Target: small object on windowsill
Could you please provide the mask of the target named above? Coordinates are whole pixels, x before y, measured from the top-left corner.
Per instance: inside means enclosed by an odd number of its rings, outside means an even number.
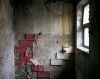
[[[66,47],[62,46],[62,50],[59,52],[64,53],[72,53],[72,47]]]
[[[66,49],[65,51],[63,45],[62,48],[61,53],[65,53],[66,51]]]

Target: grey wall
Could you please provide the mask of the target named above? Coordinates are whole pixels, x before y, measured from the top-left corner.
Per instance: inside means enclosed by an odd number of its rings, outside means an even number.
[[[51,67],[50,64],[50,59],[56,59],[55,57],[56,53],[61,51],[62,45],[62,44],[66,44],[68,47],[71,46],[73,47],[73,40],[74,40],[72,35],[73,19],[73,11],[72,13],[73,8],[72,4],[68,3],[65,4],[67,5],[63,5],[62,2],[58,3],[53,3],[48,5],[50,9],[49,11],[44,4],[44,1],[40,0],[31,0],[30,2],[26,0],[24,1],[16,0],[15,5],[15,45],[18,45],[18,40],[22,39],[24,38],[24,34],[32,34],[41,32],[42,34],[42,35],[38,41],[37,40],[37,44],[35,48],[33,48],[34,53],[39,57],[39,62],[44,65],[47,69],[48,70],[55,70],[57,71],[53,71],[55,75],[58,73],[61,73],[59,72],[60,70],[61,72],[62,66],[55,66]],[[72,69],[74,68],[74,62],[73,62],[68,65],[69,71],[67,73]],[[64,11],[63,9],[64,7]],[[74,57],[73,58],[74,60]]]
[[[90,70],[89,75],[89,79],[93,79],[100,78],[100,46],[99,48],[100,42],[100,26],[99,28],[100,24],[100,18],[98,16],[100,15],[100,11],[99,6],[100,6],[98,2],[98,0],[94,1],[96,0],[90,0],[90,6],[91,4],[90,9],[91,7],[90,12],[90,17],[91,15],[90,20],[90,61],[89,72]]]
[[[0,79],[14,79],[15,75],[14,66],[14,35],[13,28],[13,24],[12,21],[13,23],[12,17],[13,19],[12,15],[13,16],[12,12],[12,8],[11,8],[9,0],[0,0]]]
[[[89,79],[88,75],[89,77],[89,54],[80,50],[77,49],[77,51],[75,55],[75,59],[76,73],[76,79]]]

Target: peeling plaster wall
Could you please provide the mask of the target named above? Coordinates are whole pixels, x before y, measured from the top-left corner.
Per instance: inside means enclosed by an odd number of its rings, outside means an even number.
[[[62,45],[69,46],[67,47],[72,46],[73,48],[73,38],[72,34],[73,20],[72,15],[73,17],[73,8],[72,4],[68,3],[63,4],[62,1],[59,5],[59,3],[54,3],[48,4],[48,5],[50,9],[48,10],[44,4],[44,1],[40,0],[31,0],[30,2],[26,0],[21,2],[22,1],[16,0],[15,5],[15,45],[18,45],[18,40],[24,38],[24,34],[30,34],[42,33],[42,35],[37,42],[37,45],[33,48],[33,52],[39,57],[39,62],[43,65],[45,66],[46,70],[57,70],[52,72],[57,72],[54,74],[61,73],[58,71],[61,71],[62,67],[60,66],[55,66],[51,67],[50,64],[50,59],[56,59],[55,57],[56,53],[61,51]],[[73,66],[73,67],[72,69],[74,70],[74,68],[73,64],[75,63],[71,62],[73,63],[69,64],[68,68],[71,69],[71,68],[69,68]],[[72,60],[74,58],[73,56]],[[53,73],[52,76],[54,75]],[[26,2],[28,3],[25,3]]]
[[[12,23],[13,25],[12,21],[13,23],[12,14],[13,16],[12,12],[12,8],[11,8],[9,0],[0,0],[0,79],[15,79],[14,76],[15,78],[14,63],[14,38],[13,26]]]

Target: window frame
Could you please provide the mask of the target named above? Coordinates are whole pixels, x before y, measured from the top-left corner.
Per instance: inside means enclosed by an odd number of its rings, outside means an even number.
[[[76,23],[76,45],[77,49],[83,51],[85,53],[89,54],[89,47],[85,46],[84,45],[84,41],[83,43],[84,37],[83,38],[84,34],[83,30],[84,32],[83,25],[83,19],[84,11],[84,7],[89,4],[90,7],[90,5],[89,1],[87,1],[83,3],[81,2],[79,2],[77,6],[77,15],[76,20],[77,18]],[[88,27],[89,29],[89,24]],[[90,8],[89,7],[89,9],[90,9]],[[90,15],[89,14],[89,16],[90,16]]]
[[[84,24],[83,25],[84,15],[84,11],[86,6],[90,4],[89,3],[88,1],[87,3],[83,5],[82,10],[82,24],[81,22],[82,30],[82,46],[88,49],[89,49],[89,46],[87,46],[83,43],[85,43],[84,38],[85,34],[84,36],[84,32],[85,28],[88,28],[89,30],[89,22]]]

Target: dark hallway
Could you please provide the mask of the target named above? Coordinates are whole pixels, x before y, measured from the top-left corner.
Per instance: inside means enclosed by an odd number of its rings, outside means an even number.
[[[0,45],[1,43],[0,50],[0,79],[95,79],[99,78],[99,57],[99,34],[99,18],[96,18],[96,7],[100,6],[95,4],[99,1],[97,0],[0,0],[0,40],[1,38]],[[97,13],[99,17],[99,9],[97,9]]]

